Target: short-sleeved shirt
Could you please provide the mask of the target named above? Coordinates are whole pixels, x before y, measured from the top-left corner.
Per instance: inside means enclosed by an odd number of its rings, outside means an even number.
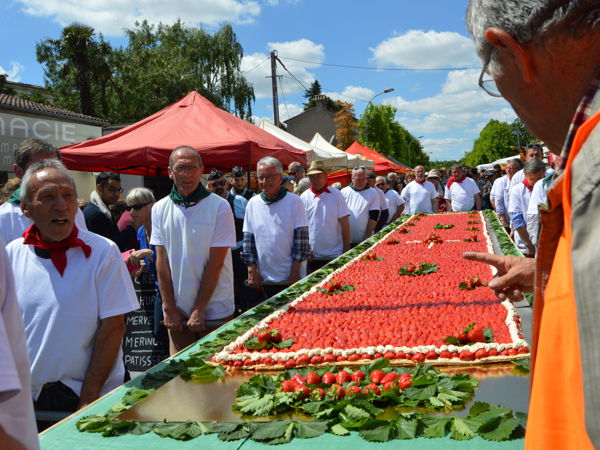
[[[174,203],[170,198],[166,197],[155,203],[152,209],[152,230],[150,244],[164,246],[168,256],[176,305],[188,316],[191,314],[209,256],[211,247],[234,247],[236,243],[235,225],[231,208],[225,199],[212,193],[189,208]],[[205,319],[210,320],[220,319],[230,316],[234,311],[233,273],[231,251],[228,250],[216,287],[205,309]]]
[[[496,179],[493,184],[492,189],[490,196],[490,200],[494,200],[495,204],[495,209],[498,214],[506,214],[508,205],[508,194],[510,185],[510,181],[507,174],[501,177]]]
[[[322,193],[317,196],[309,189],[302,193],[301,198],[305,208],[309,227],[309,237],[312,256],[315,259],[327,260],[335,258],[343,253],[343,249],[342,230],[339,221],[340,218],[351,215],[341,192],[336,189],[329,187],[328,191]]]
[[[81,247],[67,249],[67,264],[62,277],[50,259],[37,255],[33,246],[23,244],[23,237],[13,241],[6,248],[14,272],[17,296],[23,316],[31,369],[32,394],[36,400],[45,383],[61,381],[79,395],[91,359],[96,333],[102,319],[125,314],[140,307],[128,272],[118,247],[111,240],[81,229],[77,236],[92,248],[91,255],[87,259]],[[121,349],[102,389],[101,396],[123,383],[124,371]]]
[[[476,183],[470,177],[466,177],[460,182],[453,182],[449,188],[446,186],[444,198],[451,201],[451,206],[453,211],[470,211],[474,209],[475,205],[475,196],[480,194],[480,190]]]
[[[24,215],[19,205],[8,202],[0,205],[0,236],[7,245],[13,240],[21,237],[26,229],[33,223],[31,219]],[[80,208],[77,208],[75,219],[75,224],[79,230],[87,230],[84,215]]]
[[[539,205],[547,203],[547,193],[550,183],[544,183],[545,179],[543,179],[536,182],[531,193],[527,211],[526,212],[527,215],[539,215]]]
[[[280,200],[269,205],[258,195],[250,199],[247,205],[243,231],[254,235],[258,259],[258,270],[265,283],[281,283],[288,279],[292,266],[292,248],[295,229],[302,227],[309,227],[303,203],[299,196],[288,193]],[[301,277],[306,275],[306,261],[301,263]]]
[[[402,191],[401,195],[406,203],[406,213],[413,214],[421,212],[428,213],[432,213],[433,209],[432,200],[436,199],[438,195],[434,186],[431,182],[427,181],[423,183],[418,183],[415,181],[411,181]]]
[[[392,218],[396,213],[399,207],[405,203],[405,200],[396,191],[392,189],[388,189],[385,193],[385,197],[387,206],[389,213],[388,223],[390,223]]]
[[[358,243],[363,240],[368,224],[370,211],[380,211],[380,205],[379,197],[373,188],[369,188],[361,191],[355,191],[352,187],[348,186],[340,190],[350,211],[349,221],[350,221],[351,243]]]
[[[16,295],[14,281],[10,262],[5,251],[4,244],[0,238],[0,426],[28,449],[38,449],[39,445],[31,394],[30,368],[27,354],[26,339],[20,310]]]

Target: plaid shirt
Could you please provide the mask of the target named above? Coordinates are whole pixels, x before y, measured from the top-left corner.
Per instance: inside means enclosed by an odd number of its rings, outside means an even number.
[[[563,159],[560,169],[564,169],[566,165],[570,150],[575,136],[579,128],[585,121],[589,119],[593,111],[593,104],[595,103],[596,97],[600,88],[600,73],[599,71],[586,90],[575,113],[570,126],[560,155]]]
[[[291,255],[292,259],[298,261],[303,261],[307,259],[310,253],[309,232],[308,227],[301,227],[294,229],[293,242],[292,241]],[[242,259],[246,265],[258,264],[258,254],[256,246],[255,238],[253,233],[243,232],[243,244]]]

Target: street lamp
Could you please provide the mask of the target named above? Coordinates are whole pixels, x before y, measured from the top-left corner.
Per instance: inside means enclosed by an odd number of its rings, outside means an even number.
[[[371,105],[373,100],[377,97],[384,94],[390,93],[390,92],[394,91],[394,88],[388,88],[373,96],[368,102],[365,108],[365,113],[368,109],[369,105]],[[365,130],[364,128],[365,140],[367,137],[367,124],[365,121]]]
[[[411,148],[412,150],[412,144],[423,138],[425,136],[420,136],[416,137],[416,138],[411,135],[410,135],[412,139],[409,143],[408,147],[409,165],[410,166],[412,167],[412,153]]]

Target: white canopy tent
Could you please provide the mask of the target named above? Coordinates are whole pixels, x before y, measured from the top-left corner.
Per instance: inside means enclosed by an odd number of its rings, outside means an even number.
[[[349,154],[339,149],[332,145],[321,135],[317,131],[310,142],[310,144],[318,151],[329,154],[333,156],[345,156],[347,159],[347,163],[341,168],[350,169],[356,167],[363,166],[369,169],[374,169],[374,162],[371,160],[364,159],[358,156]]]
[[[490,163],[478,165],[477,168],[479,170],[484,170],[491,169],[495,166],[493,165],[499,164],[500,166],[504,166],[510,161],[516,159],[520,159],[520,155],[516,155],[509,157],[500,159]]]

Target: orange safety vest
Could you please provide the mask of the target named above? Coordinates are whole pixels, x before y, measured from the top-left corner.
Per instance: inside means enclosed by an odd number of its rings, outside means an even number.
[[[576,305],[572,272],[571,187],[571,168],[573,160],[592,131],[600,120],[600,113],[597,113],[580,127],[576,134],[569,156],[562,183],[563,230],[560,237],[545,291],[542,299],[536,300],[534,307],[532,374],[531,395],[525,443],[525,449],[577,450],[594,448],[590,440],[585,426],[583,378],[580,351]],[[562,192],[558,186],[547,194],[552,199],[552,191]]]

